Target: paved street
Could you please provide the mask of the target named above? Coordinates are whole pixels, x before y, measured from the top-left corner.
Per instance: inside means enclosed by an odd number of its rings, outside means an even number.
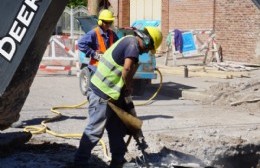
[[[224,79],[201,77],[185,78],[181,75],[163,74],[163,86],[158,95],[151,104],[143,106],[137,106],[141,104],[149,98],[159,86],[159,79],[153,81],[151,86],[146,87],[146,94],[141,97],[134,97],[137,111],[139,116],[143,121],[143,128],[144,134],[149,145],[149,153],[154,154],[158,157],[164,153],[180,152],[183,154],[181,162],[188,162],[208,165],[217,160],[221,162],[218,156],[230,150],[230,146],[245,145],[245,149],[250,143],[254,154],[259,148],[260,130],[260,114],[258,110],[253,113],[242,108],[207,104],[201,104],[201,102],[190,100],[186,100],[181,97],[182,90],[190,90],[199,91],[208,89],[211,85],[227,81]],[[21,126],[36,125],[43,121],[56,115],[49,110],[54,106],[73,105],[78,104],[85,101],[85,97],[81,95],[79,88],[79,80],[75,74],[69,75],[65,72],[53,73],[48,73],[39,71],[32,85],[30,93],[20,114],[21,116],[19,121],[24,125]],[[46,134],[39,135],[34,135],[29,144],[33,146],[37,144],[41,144],[41,152],[45,153],[44,157],[37,159],[31,164],[35,166],[41,163],[47,163],[51,167],[57,167],[71,163],[74,153],[79,142],[79,139],[65,139]],[[48,127],[59,133],[81,133],[86,125],[87,119],[86,105],[78,109],[60,110],[63,116],[57,121],[48,123]],[[23,152],[19,151],[18,155],[14,153],[0,160],[1,165],[5,165],[12,160],[17,159],[11,165],[21,164],[19,158],[24,162],[28,162]],[[134,142],[131,142],[128,148],[127,160],[130,160],[138,155]],[[65,148],[64,144],[66,144],[66,155],[62,156],[47,145],[55,143],[57,148]],[[98,158],[103,158],[104,164],[107,164],[100,146],[93,151]],[[3,132],[9,132],[22,131],[22,128],[9,128]],[[252,162],[260,158],[258,153],[253,158]],[[49,150],[53,153],[52,159],[48,156]],[[243,148],[237,151],[243,150],[246,155],[248,151]],[[103,138],[107,145],[106,133]],[[163,58],[158,58],[159,66]],[[37,155],[41,154],[34,151],[29,151]],[[235,79],[230,81],[243,80],[241,79]],[[253,74],[258,75],[255,71]],[[253,143],[256,147],[252,147]],[[151,158],[155,159],[151,154]]]

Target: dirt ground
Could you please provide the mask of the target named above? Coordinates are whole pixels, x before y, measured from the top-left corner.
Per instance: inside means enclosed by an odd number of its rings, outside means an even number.
[[[142,105],[156,90],[159,86],[159,80],[154,80],[151,85],[147,86],[145,95],[134,97],[136,108],[138,115],[143,121],[143,131],[147,142],[149,146],[147,150],[150,167],[207,167],[205,166],[232,168],[260,168],[260,101],[256,100],[260,98],[260,70],[250,71],[250,78],[245,78],[223,79],[208,77],[194,77],[184,78],[183,75],[176,75],[162,72],[163,76],[163,81],[162,88],[156,98],[149,105]],[[7,134],[13,134],[23,131],[24,127],[31,125],[39,125],[42,121],[55,116],[55,114],[50,112],[50,108],[57,106],[78,104],[86,99],[81,95],[78,85],[78,78],[74,75],[68,76],[65,72],[54,73],[43,72],[39,71],[31,88],[31,91],[20,114],[20,119],[16,128],[10,128],[1,132],[2,135]],[[27,167],[48,167],[52,168],[61,167],[72,167],[73,157],[80,139],[56,137],[47,133],[32,135],[30,140],[24,145],[14,143],[10,146],[0,150],[0,168]],[[48,128],[59,133],[82,133],[88,119],[86,105],[75,109],[71,109],[59,110],[63,114],[58,120],[48,123]],[[103,168],[108,167],[109,161],[105,156],[102,145],[99,145],[94,148],[92,157],[90,161],[90,167],[97,168]],[[137,162],[141,153],[137,149],[133,139],[129,144],[126,156],[127,161]],[[186,99],[181,95],[184,90],[192,91],[199,94],[193,99]],[[105,133],[103,139],[108,148],[107,134]],[[161,63],[163,58],[158,58],[158,62]],[[132,167],[143,167],[136,164]]]

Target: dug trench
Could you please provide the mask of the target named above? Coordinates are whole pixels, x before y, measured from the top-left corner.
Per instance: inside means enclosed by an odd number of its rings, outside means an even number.
[[[236,138],[222,137],[218,137],[223,140],[215,140],[203,139],[199,137],[197,139],[184,137],[170,136],[162,134],[158,134],[157,137],[153,137],[155,143],[157,140],[157,146],[161,141],[163,144],[158,152],[154,153],[149,153],[148,158],[152,166],[150,167],[165,167],[169,168],[176,167],[198,167],[231,168],[260,168],[260,143],[254,144],[249,143],[245,140]]]
[[[236,140],[228,140],[225,142],[221,142],[222,146],[214,144],[215,148],[205,148],[199,150],[193,149],[188,152],[182,152],[189,150],[189,144],[184,144],[190,142],[190,146],[197,142],[199,148],[201,148],[200,143],[193,139],[179,139],[176,137],[157,135],[161,138],[154,138],[155,141],[160,142],[163,138],[165,146],[162,146],[157,152],[148,150],[147,160],[149,163],[149,168],[200,168],[204,167],[211,168],[260,168],[260,144],[246,144],[241,140],[239,145],[230,146],[227,141],[238,141]],[[65,143],[55,143],[33,138],[30,141],[24,144],[19,143],[10,145],[6,144],[3,148],[3,143],[0,152],[0,164],[3,168],[7,167],[10,168],[19,166],[20,167],[43,167],[41,166],[53,168],[62,167],[73,168],[73,157],[76,150],[75,146]],[[108,168],[109,162],[103,160],[102,157],[101,147],[97,146],[94,150],[95,151],[90,160],[90,166],[94,168]],[[138,158],[139,153],[135,153],[131,155],[127,154],[128,160],[133,165],[124,168],[146,168],[139,160]],[[1,141],[3,140],[4,136],[1,136]],[[17,138],[17,134],[12,136]],[[7,138],[11,138],[9,134]],[[186,145],[186,149],[182,147]],[[151,150],[154,147],[150,147]]]

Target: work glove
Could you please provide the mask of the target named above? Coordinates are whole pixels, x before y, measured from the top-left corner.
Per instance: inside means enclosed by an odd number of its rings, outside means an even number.
[[[124,97],[126,104],[134,103],[133,102],[132,97],[133,96],[129,95]]]
[[[142,130],[139,130],[138,132],[133,135],[133,136],[137,143],[138,148],[141,149],[145,150],[148,146],[145,140],[143,135]],[[135,110],[134,104],[132,98],[133,97],[129,95],[129,96],[124,97],[126,105],[129,110],[129,112],[132,116],[137,117],[137,114]]]
[[[97,60],[101,60],[100,59],[103,55],[103,54],[97,51],[94,56],[93,58]]]
[[[128,88],[124,88],[123,93],[124,97],[129,97],[130,95],[130,98],[133,92],[133,88],[131,87]]]
[[[132,98],[132,96],[128,95],[130,96],[124,97],[126,105],[127,111],[127,112],[135,117],[137,116],[134,105]]]

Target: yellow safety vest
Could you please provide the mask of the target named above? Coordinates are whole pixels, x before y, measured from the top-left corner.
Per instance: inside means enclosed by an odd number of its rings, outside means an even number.
[[[112,45],[105,53],[99,62],[99,64],[96,71],[92,77],[91,80],[92,84],[96,86],[98,88],[105,94],[115,100],[118,100],[121,90],[124,85],[124,82],[122,76],[123,66],[117,64],[114,60],[112,56],[112,53],[114,49],[122,39],[123,39],[128,36],[125,36]]]

